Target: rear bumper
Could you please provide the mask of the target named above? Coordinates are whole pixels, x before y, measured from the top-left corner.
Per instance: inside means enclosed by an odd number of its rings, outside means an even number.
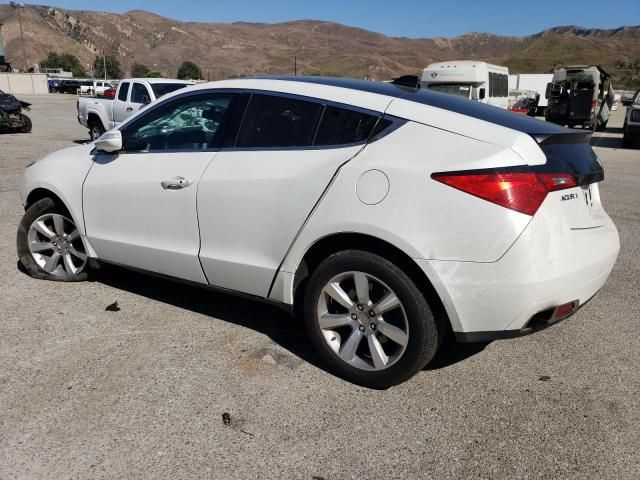
[[[604,224],[596,228],[572,229],[542,216],[536,216],[508,252],[498,261],[489,263],[425,260],[418,261],[438,292],[448,313],[456,337],[463,341],[481,341],[525,335],[546,327],[558,320],[531,323],[534,316],[564,304],[575,301],[581,306],[594,296],[604,284],[613,268],[619,252],[619,239],[617,229],[606,215]]]

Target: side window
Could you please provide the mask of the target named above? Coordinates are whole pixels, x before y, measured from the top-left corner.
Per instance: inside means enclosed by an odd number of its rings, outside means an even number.
[[[148,91],[146,87],[142,84],[136,82],[133,85],[131,96],[131,103],[143,104],[150,103],[150,96]]]
[[[331,106],[327,106],[324,112],[315,140],[314,145],[321,146],[342,145],[366,141],[369,137],[378,120],[379,116],[372,115]]]
[[[153,110],[134,122],[124,133],[124,151],[200,150],[218,148],[222,145],[222,125],[233,98],[233,94],[221,93],[183,97]]]
[[[120,87],[118,94],[118,100],[122,101],[126,101],[129,89],[129,84],[128,82],[124,82]]]
[[[265,148],[294,147],[304,147],[312,145],[317,125],[323,106],[316,103],[276,96],[256,94],[251,97],[238,138],[237,147],[244,148],[261,147]]]

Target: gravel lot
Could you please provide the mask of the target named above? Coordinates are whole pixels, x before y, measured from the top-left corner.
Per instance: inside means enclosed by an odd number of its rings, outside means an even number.
[[[33,134],[0,135],[0,478],[298,478],[303,479],[384,478],[638,478],[640,456],[640,150],[620,150],[623,109],[614,113],[607,134],[597,134],[593,142],[606,167],[606,179],[600,188],[605,206],[619,228],[623,248],[611,278],[598,295],[575,316],[549,329],[524,338],[469,346],[451,344],[432,366],[407,383],[383,392],[350,385],[323,370],[299,323],[276,308],[111,268],[94,283],[65,284],[33,280],[18,269],[14,235],[22,213],[17,190],[18,176],[26,163],[88,136],[86,130],[76,123],[75,96],[32,97]],[[122,309],[116,313],[104,309],[115,300]],[[230,414],[230,426],[222,422],[224,412]]]

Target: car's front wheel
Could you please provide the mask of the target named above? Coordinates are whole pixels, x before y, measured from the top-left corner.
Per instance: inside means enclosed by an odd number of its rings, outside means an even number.
[[[21,264],[33,278],[60,281],[82,281],[88,278],[90,271],[89,259],[77,227],[66,210],[60,207],[51,198],[45,198],[34,203],[25,213],[19,225],[17,236],[17,250]]]
[[[425,297],[410,278],[394,264],[379,256],[365,251],[350,250],[334,254],[321,263],[311,276],[305,298],[305,322],[312,342],[331,369],[344,378],[354,383],[373,388],[387,388],[409,379],[423,368],[435,355],[439,342],[440,331]]]

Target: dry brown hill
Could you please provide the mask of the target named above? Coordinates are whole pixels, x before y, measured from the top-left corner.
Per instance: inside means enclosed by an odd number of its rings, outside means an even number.
[[[306,20],[276,24],[180,22],[143,11],[136,10],[121,14],[87,11],[75,11],[43,6],[27,6],[22,13],[27,60],[31,65],[45,58],[48,51],[73,53],[87,66],[103,51],[118,56],[126,74],[135,61],[172,77],[183,60],[191,60],[200,65],[205,75],[212,79],[241,75],[293,73],[294,54],[298,60],[298,73],[347,76],[385,79],[408,73],[416,73],[433,61],[460,59],[481,59],[509,66],[512,72],[549,72],[556,64],[573,63],[600,64],[613,71],[621,81],[640,83],[636,69],[617,69],[616,61],[640,59],[640,27],[624,27],[612,30],[585,29],[580,27],[557,27],[532,36],[508,37],[482,33],[472,33],[454,38],[415,39],[391,37],[361,29],[324,21]],[[19,29],[15,10],[6,4],[0,6],[0,19],[8,60],[18,67],[23,66]]]

